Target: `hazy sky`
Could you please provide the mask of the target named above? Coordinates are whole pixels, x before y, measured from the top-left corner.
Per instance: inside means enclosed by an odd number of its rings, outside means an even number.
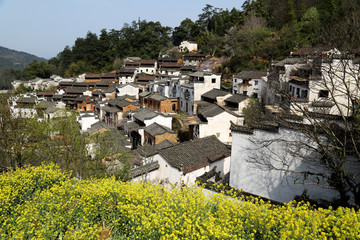
[[[184,0],[180,1],[166,0],[56,0],[0,0],[0,46],[16,50],[30,53],[48,59],[57,55],[67,45],[72,46],[77,37],[85,37],[87,32],[90,31],[99,35],[101,29],[115,29],[120,30],[124,23],[130,23],[140,17],[141,20],[154,21],[159,21],[164,26],[177,27],[183,19],[189,18],[195,21],[198,17],[205,5],[209,4],[215,7],[232,10],[232,8],[241,9],[244,0]]]

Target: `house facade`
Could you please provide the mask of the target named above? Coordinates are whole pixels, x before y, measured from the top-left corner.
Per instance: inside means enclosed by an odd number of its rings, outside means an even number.
[[[231,129],[232,135],[232,142],[230,186],[244,191],[253,194],[280,202],[288,202],[301,195],[305,190],[311,199],[321,202],[323,199],[334,200],[339,198],[339,193],[333,189],[329,188],[323,188],[316,185],[329,185],[323,179],[314,177],[312,181],[318,184],[302,184],[304,175],[300,172],[308,171],[329,174],[327,170],[319,165],[311,164],[318,156],[313,152],[306,149],[302,148],[300,142],[311,142],[306,136],[291,127],[271,126],[260,126],[253,128],[241,125],[232,125]]]
[[[252,71],[246,70],[248,71],[243,71],[233,76],[233,86],[232,93],[235,94],[240,94],[261,99],[261,97],[265,90],[266,86],[266,80],[267,72],[263,71]]]

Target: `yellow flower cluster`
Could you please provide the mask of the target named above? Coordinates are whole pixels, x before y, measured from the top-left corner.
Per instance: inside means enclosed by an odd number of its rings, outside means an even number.
[[[245,199],[230,197],[221,194],[205,195],[201,188],[192,187],[186,188],[164,189],[160,186],[141,183],[126,183],[117,181],[113,178],[82,181],[76,181],[63,174],[55,165],[49,165],[18,170],[0,175],[0,239],[105,239],[111,237],[111,239],[292,239],[360,239],[360,228],[359,213],[351,209],[341,208],[336,210],[328,209],[313,209],[307,204],[298,204],[292,203],[282,206],[275,206],[257,199]]]

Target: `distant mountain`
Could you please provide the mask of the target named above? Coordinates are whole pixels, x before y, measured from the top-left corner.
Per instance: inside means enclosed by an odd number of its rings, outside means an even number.
[[[43,60],[46,61],[46,59],[38,57],[34,55],[27,53],[19,51],[13,50],[3,47],[0,46],[0,70],[4,69],[5,68],[11,68],[15,70],[21,70],[29,65],[29,63],[33,62],[34,60],[39,61]]]

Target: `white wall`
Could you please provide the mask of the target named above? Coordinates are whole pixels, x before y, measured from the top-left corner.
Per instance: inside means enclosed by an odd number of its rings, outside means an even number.
[[[151,124],[156,122],[157,124],[162,125],[171,129],[172,129],[172,117],[170,116],[165,116],[159,115],[151,119],[149,119],[144,121],[145,125],[147,126],[151,125]]]
[[[78,121],[81,126],[81,130],[84,131],[85,131],[89,128],[90,128],[92,124],[97,123],[99,120],[95,115],[94,116],[88,117],[83,117],[79,120]]]
[[[199,137],[197,138],[201,138],[213,135],[217,136],[220,141],[224,143],[231,143],[232,139],[230,135],[231,132],[230,129],[231,124],[230,121],[237,123],[238,117],[235,116],[227,112],[225,112],[213,117],[209,117],[207,118],[208,122],[207,124],[200,124],[199,127]]]
[[[116,94],[118,95],[116,96],[120,97],[126,95],[126,94],[131,96],[135,96],[137,100],[139,97],[139,88],[129,85],[124,85],[126,86],[119,87],[116,89],[120,92]]]
[[[306,141],[311,144],[302,134],[289,129],[280,128],[279,133],[275,133],[262,130],[254,130],[254,135],[232,131],[232,148],[230,178],[230,186],[250,193],[281,202],[287,202],[293,200],[296,195],[301,195],[306,188],[311,199],[319,200],[322,199],[333,200],[333,198],[338,198],[338,194],[335,190],[322,188],[312,185],[294,184],[295,179],[302,179],[302,175],[276,170],[271,170],[264,165],[256,165],[253,161],[266,163],[270,163],[277,168],[284,168],[297,171],[310,171],[327,172],[318,166],[310,165],[303,161],[298,157],[290,154],[290,149],[295,151],[294,146],[289,144],[291,142],[296,145],[297,141]],[[319,157],[310,152],[305,150],[298,145],[297,153],[303,154],[309,159]],[[261,143],[265,144],[267,140],[275,140],[265,148]],[[284,165],[285,161],[289,166]],[[279,141],[280,138],[285,141]]]

